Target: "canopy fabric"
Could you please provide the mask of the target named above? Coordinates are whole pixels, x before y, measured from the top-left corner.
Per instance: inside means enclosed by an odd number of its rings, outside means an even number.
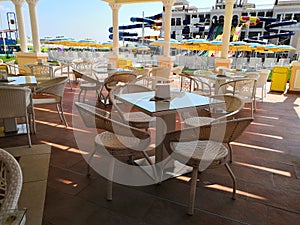
[[[164,39],[159,39],[155,41],[149,44],[152,46],[164,46],[165,42]],[[170,39],[170,45],[171,47],[175,47],[180,44],[180,42],[174,39]]]

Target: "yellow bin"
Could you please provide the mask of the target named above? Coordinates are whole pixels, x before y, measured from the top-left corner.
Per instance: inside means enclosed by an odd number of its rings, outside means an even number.
[[[275,91],[284,92],[286,88],[286,84],[288,79],[288,75],[290,71],[290,68],[288,67],[274,67],[272,74],[271,84],[270,91]]]

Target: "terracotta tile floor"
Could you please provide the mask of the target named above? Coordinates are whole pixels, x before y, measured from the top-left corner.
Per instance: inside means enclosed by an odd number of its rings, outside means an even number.
[[[178,179],[170,179],[160,184],[141,187],[133,187],[114,184],[113,193],[114,200],[110,202],[105,200],[106,186],[105,179],[93,172],[90,178],[85,176],[86,168],[86,163],[79,151],[72,131],[72,102],[77,100],[78,88],[71,89],[67,85],[65,93],[64,103],[66,114],[70,127],[66,129],[60,122],[54,107],[36,108],[37,128],[37,134],[32,136],[33,144],[44,143],[52,144],[52,149],[43,222],[44,225],[88,225],[99,224],[142,225],[170,224],[174,225],[203,224],[267,224],[281,224],[294,225],[299,224],[300,218],[300,102],[299,95],[292,94],[270,93],[263,103],[258,102],[254,121],[234,145],[234,161],[231,166],[237,178],[238,183],[237,200],[231,200],[231,180],[224,168],[220,168],[203,172],[199,179],[196,198],[196,211],[194,217],[186,214],[189,190],[189,174]],[[18,146],[27,144],[26,136],[0,138],[0,147]],[[95,93],[88,93],[89,104],[95,99]],[[88,136],[85,140],[93,148],[93,138]],[[250,115],[249,109],[245,109],[243,113]]]

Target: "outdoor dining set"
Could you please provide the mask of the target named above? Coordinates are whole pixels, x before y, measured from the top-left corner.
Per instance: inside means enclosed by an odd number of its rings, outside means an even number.
[[[266,84],[270,70],[248,71],[220,67],[213,70],[196,70],[192,72],[184,72],[184,66],[175,67],[157,66],[114,68],[103,59],[93,63],[89,62],[61,60],[60,64],[53,66],[40,61],[34,64],[26,65],[27,69],[12,72],[13,67],[3,64],[8,76],[6,81],[0,83],[0,104],[5,107],[0,108],[0,118],[4,120],[4,135],[18,135],[19,117],[25,118],[25,133],[27,133],[29,146],[31,146],[31,134],[36,134],[35,106],[46,104],[55,104],[61,121],[67,127],[68,123],[64,113],[63,98],[68,81],[71,91],[78,90],[78,95],[75,101],[74,106],[84,124],[86,129],[95,128],[100,131],[94,136],[95,148],[90,151],[87,158],[88,166],[87,175],[90,175],[90,167],[98,172],[98,165],[107,165],[107,199],[111,201],[113,197],[112,186],[113,182],[118,182],[118,177],[114,171],[120,160],[136,168],[142,168],[138,173],[147,174],[146,183],[158,183],[175,176],[192,171],[192,178],[189,202],[188,214],[193,214],[198,173],[207,169],[224,165],[233,181],[232,196],[234,200],[236,192],[236,179],[230,167],[234,153],[231,142],[236,140],[253,120],[257,99],[263,100],[266,94]],[[248,111],[248,117],[241,116],[241,111]],[[250,110],[245,108],[245,104],[250,104]],[[75,128],[76,124],[73,120],[71,125]],[[259,97],[257,89],[261,89]],[[151,131],[155,130],[155,136]]]

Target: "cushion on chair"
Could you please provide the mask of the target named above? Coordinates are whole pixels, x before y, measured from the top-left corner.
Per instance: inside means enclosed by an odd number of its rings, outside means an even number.
[[[142,140],[138,138],[126,136],[116,135],[110,132],[106,131],[99,134],[95,137],[95,145],[99,147],[104,147],[108,152],[114,156],[128,156],[129,152],[138,151],[140,151],[145,150],[149,143],[149,139]]]
[[[173,151],[172,156],[175,159],[183,163],[193,167],[199,167],[199,171],[204,171],[207,167],[211,167],[219,165],[226,163],[226,159],[228,154],[228,150],[222,143],[213,141],[192,141],[188,142],[174,142],[170,145]]]
[[[215,118],[209,117],[191,117],[184,120],[185,125],[193,127],[198,126],[208,125],[209,124],[215,120]]]

